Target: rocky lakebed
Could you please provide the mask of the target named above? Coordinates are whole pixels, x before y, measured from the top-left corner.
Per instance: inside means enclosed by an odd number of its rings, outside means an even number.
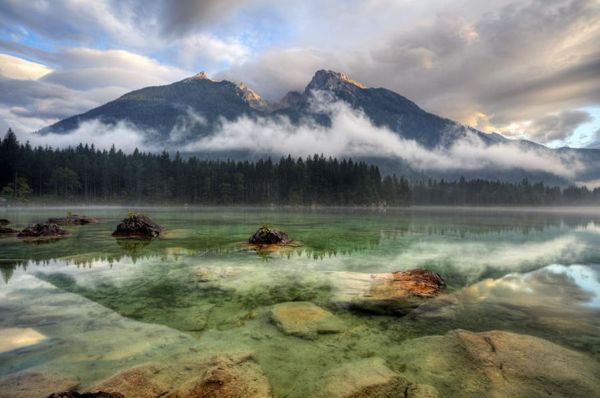
[[[0,397],[257,397],[393,397],[416,398],[453,397],[600,397],[600,221],[592,214],[558,214],[502,213],[493,217],[476,212],[452,213],[325,211],[302,212],[144,209],[143,213],[97,208],[58,219],[51,210],[22,210],[2,213],[2,227],[15,229],[0,238],[0,267],[4,281],[0,281]],[[34,244],[21,236],[26,229],[45,238]]]

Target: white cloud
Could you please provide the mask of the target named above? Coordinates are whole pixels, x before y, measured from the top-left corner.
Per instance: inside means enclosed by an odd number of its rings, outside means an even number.
[[[29,80],[36,80],[52,72],[50,68],[45,65],[25,60],[20,58],[5,54],[0,54],[0,75],[6,78],[22,80],[24,79]]]
[[[329,114],[332,122],[330,127],[325,127],[310,121],[305,121],[299,125],[293,125],[285,116],[277,119],[242,117],[234,121],[223,120],[219,129],[212,135],[185,146],[185,151],[213,151],[246,150],[262,153],[289,154],[304,156],[321,153],[327,156],[342,157],[363,157],[370,156],[400,158],[406,161],[415,169],[430,170],[478,170],[490,167],[505,170],[520,168],[531,171],[543,171],[566,177],[572,177],[585,168],[578,158],[524,146],[510,142],[487,145],[476,137],[468,138],[458,141],[448,148],[426,149],[413,140],[404,139],[394,132],[384,127],[375,127],[363,112],[353,109],[344,102],[328,102],[326,96],[318,95],[315,105]]]
[[[96,120],[84,122],[75,130],[67,134],[54,134],[22,133],[17,135],[20,141],[28,141],[34,146],[47,146],[55,148],[75,147],[81,143],[93,145],[99,149],[109,149],[114,145],[117,150],[122,150],[127,153],[133,152],[135,148],[146,151],[157,151],[161,149],[148,144],[146,140],[148,134],[152,135],[151,131],[142,131],[128,122],[120,122],[115,125],[108,125]]]

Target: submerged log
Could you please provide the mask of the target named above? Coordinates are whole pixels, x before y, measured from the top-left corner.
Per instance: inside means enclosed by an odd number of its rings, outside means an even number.
[[[438,294],[446,286],[443,278],[437,273],[422,269],[411,270],[388,273],[378,273],[372,274],[348,272],[340,272],[332,273],[332,283],[335,288],[334,300],[339,304],[358,310],[374,313],[404,315]]]
[[[16,235],[20,238],[36,238],[40,239],[49,238],[60,238],[71,235],[67,231],[55,224],[41,224],[33,224],[27,227],[20,232]]]
[[[132,237],[155,238],[165,229],[145,215],[141,214],[130,214],[127,218],[123,219],[121,223],[117,225],[116,229],[112,235],[119,237]]]

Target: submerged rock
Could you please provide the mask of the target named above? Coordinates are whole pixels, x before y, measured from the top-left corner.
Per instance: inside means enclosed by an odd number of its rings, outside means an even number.
[[[344,330],[344,325],[342,321],[330,312],[323,309],[310,302],[288,302],[274,305],[271,312],[271,317],[274,322],[284,333],[295,336],[307,338],[315,338],[318,334],[333,333],[337,333]]]
[[[405,397],[405,393],[410,384],[406,379],[386,366],[383,359],[374,357],[346,363],[326,373],[316,396],[320,398],[341,398],[394,397]]]
[[[80,215],[70,214],[63,218],[49,218],[48,223],[60,225],[79,225],[94,224],[98,223],[98,220],[94,218]]]
[[[271,387],[264,373],[257,363],[253,360],[251,356],[219,356],[210,361],[206,370],[199,376],[191,379],[185,382],[174,392],[167,395],[168,398],[186,398],[193,397],[228,398],[232,397],[257,398],[267,398],[272,397]]]
[[[67,391],[63,392],[50,394],[47,398],[125,398],[124,394],[118,393],[110,393],[101,391],[93,392],[86,392],[80,393],[76,391]]]
[[[441,336],[427,336],[406,341],[401,346],[400,358],[406,366],[405,375],[414,381],[423,382],[437,387],[444,397],[568,397],[585,397],[600,396],[600,364],[584,354],[570,350],[540,338],[503,331],[493,331],[477,333],[458,329]]]
[[[104,391],[110,393],[118,393],[128,398],[137,398],[156,397],[161,396],[168,392],[170,386],[157,381],[157,376],[161,371],[160,367],[155,364],[147,364],[132,368],[117,374],[95,385],[88,391]]]
[[[127,237],[125,236],[136,237],[153,238],[159,236],[164,229],[144,214],[130,214],[127,218],[123,219],[121,223],[117,225],[116,229],[112,235],[119,237]]]
[[[0,218],[0,226],[5,226],[11,223],[10,222],[8,219],[4,219]]]
[[[445,282],[439,274],[431,271],[419,269],[389,273],[378,273],[374,274],[343,272],[332,273],[332,282],[335,287],[334,301],[339,304],[348,306],[355,309],[375,313],[404,315],[425,302],[426,300],[435,296],[444,288]]]
[[[18,233],[18,237],[23,238],[59,238],[71,235],[67,231],[55,224],[34,224],[27,227]]]
[[[262,226],[250,237],[248,242],[251,244],[261,245],[280,244],[286,244],[291,243],[291,241],[286,233],[266,226]]]
[[[66,391],[74,389],[78,386],[79,381],[75,379],[43,373],[26,371],[6,376],[0,379],[0,398],[36,398],[45,397],[56,391]]]

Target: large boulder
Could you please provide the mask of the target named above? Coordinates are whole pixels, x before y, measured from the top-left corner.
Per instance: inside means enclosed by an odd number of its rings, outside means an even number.
[[[61,238],[70,235],[68,231],[55,224],[37,224],[33,224],[27,227],[20,232],[16,235],[20,238],[31,238],[44,239]]]
[[[543,339],[531,336],[502,331],[493,331],[477,333],[458,329],[441,336],[430,336],[408,340],[400,345],[401,353],[398,358],[405,366],[404,374],[411,380],[435,386],[444,397],[526,397],[530,398],[555,397],[585,397],[600,396],[600,364],[586,355],[560,346]]]
[[[291,242],[291,241],[286,233],[266,226],[262,226],[250,237],[248,243],[258,245],[283,244],[287,244]]]
[[[61,376],[32,371],[26,371],[6,376],[0,379],[0,398],[36,398],[45,397],[57,391],[68,391],[76,388],[80,384],[78,380]]]
[[[257,398],[268,398],[273,396],[270,385],[260,366],[249,356],[219,356],[210,361],[207,368],[202,374],[183,383],[166,398],[188,398],[192,397],[205,398],[228,398],[232,397]]]
[[[388,273],[377,273],[373,274],[349,272],[336,272],[331,274],[334,291],[334,302],[344,306],[363,311],[381,314],[389,314],[404,315],[441,292],[445,285],[443,278],[437,273],[422,269],[411,270]]]
[[[118,237],[131,237],[154,238],[160,235],[160,233],[164,230],[162,226],[159,225],[145,215],[141,214],[130,214],[127,218],[123,219],[121,223],[117,225],[116,229],[112,235]]]
[[[344,330],[344,325],[342,321],[330,312],[323,309],[310,302],[287,302],[274,305],[271,312],[271,317],[273,321],[284,333],[295,336],[306,338],[315,338],[318,334],[335,333],[340,332]]]
[[[65,217],[61,218],[49,218],[48,223],[60,225],[78,225],[95,224],[99,221],[96,219],[91,217],[73,214],[69,214]]]

